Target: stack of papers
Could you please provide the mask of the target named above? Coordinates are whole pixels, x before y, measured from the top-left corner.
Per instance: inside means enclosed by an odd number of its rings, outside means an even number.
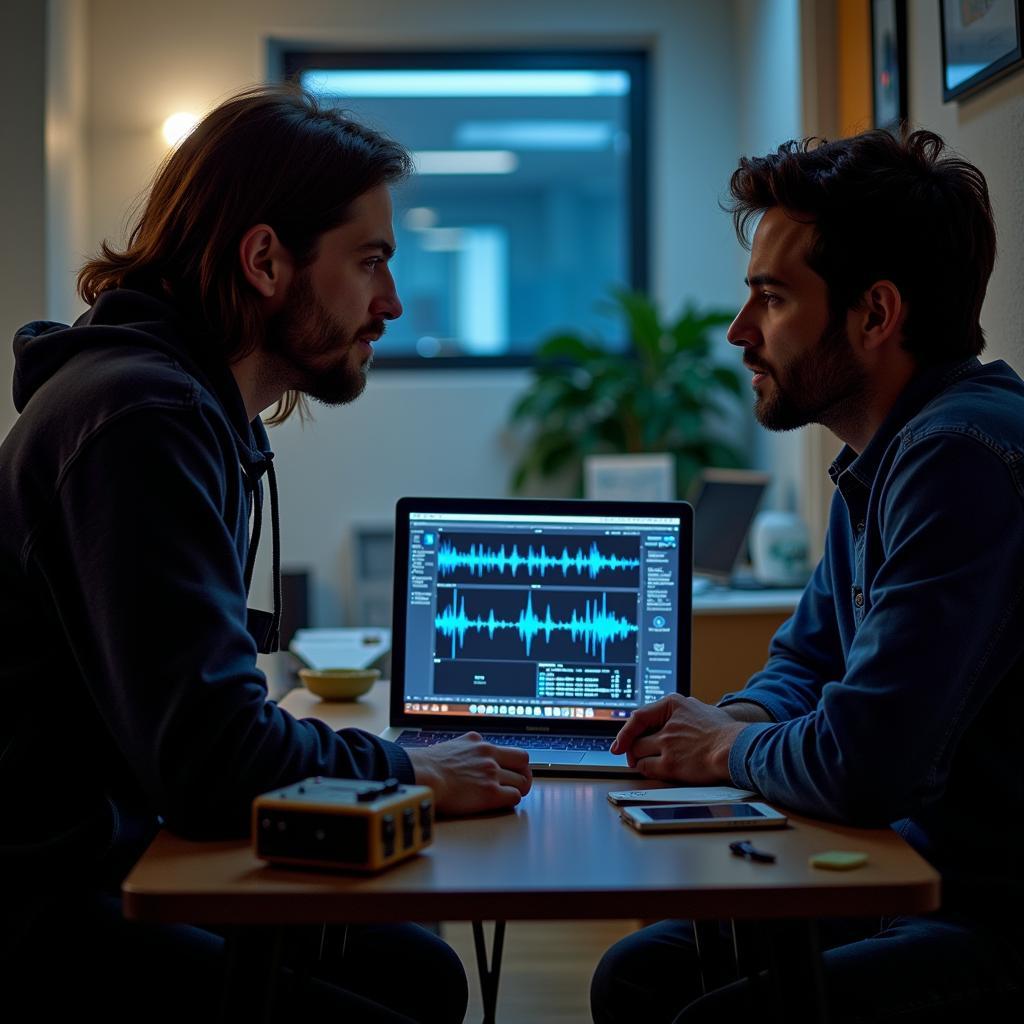
[[[351,668],[358,669],[370,667],[391,649],[391,630],[387,628],[337,628],[333,629],[304,629],[297,631],[288,648],[308,667],[317,670],[341,668]]]

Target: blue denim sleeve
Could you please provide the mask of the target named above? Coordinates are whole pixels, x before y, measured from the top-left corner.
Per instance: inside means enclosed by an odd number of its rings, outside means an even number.
[[[804,813],[864,825],[881,825],[909,816],[942,795],[959,740],[993,690],[1020,655],[1024,642],[1020,628],[1024,579],[1024,509],[1014,465],[991,446],[967,434],[935,431],[901,448],[882,486],[869,541],[881,545],[874,574],[864,581],[865,612],[847,649],[844,672],[826,672],[835,644],[814,628],[824,622],[826,607],[821,570],[793,619],[782,627],[765,672],[751,680],[750,693],[782,722],[750,725],[738,736],[729,761],[734,784],[758,790],[768,799]]]

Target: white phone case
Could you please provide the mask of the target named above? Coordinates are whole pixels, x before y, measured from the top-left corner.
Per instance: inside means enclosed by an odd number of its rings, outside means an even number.
[[[645,833],[655,832],[741,830],[778,827],[786,826],[788,819],[785,815],[764,804],[758,803],[741,805],[747,807],[753,807],[760,811],[763,817],[712,817],[676,820],[654,820],[647,816],[645,806],[627,806],[622,808],[620,815],[624,821],[638,831]],[[650,805],[651,809],[661,809],[665,805]],[[713,805],[719,808],[728,808],[730,804]]]

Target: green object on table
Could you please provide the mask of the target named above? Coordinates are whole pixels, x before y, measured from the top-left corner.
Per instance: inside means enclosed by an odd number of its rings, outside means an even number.
[[[868,855],[862,852],[840,851],[828,851],[813,855],[809,859],[809,863],[812,867],[829,870],[849,870],[861,867],[868,862]]]

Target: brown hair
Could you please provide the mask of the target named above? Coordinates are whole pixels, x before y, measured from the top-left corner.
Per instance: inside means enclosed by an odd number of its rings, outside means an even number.
[[[875,281],[889,279],[898,287],[909,308],[904,327],[904,346],[922,364],[977,355],[985,348],[980,313],[996,252],[995,227],[985,178],[977,167],[945,152],[943,139],[929,131],[900,132],[898,136],[881,129],[832,142],[814,138],[787,142],[766,157],[742,158],[730,181],[731,202],[728,206],[740,241],[749,247],[751,222],[762,211],[779,205],[795,217],[813,222],[816,236],[806,260],[826,282],[833,313],[840,314],[859,305],[865,292]]]
[[[103,242],[100,255],[86,262],[78,276],[78,292],[89,306],[107,289],[129,287],[166,294],[197,326],[218,338],[228,363],[250,353],[261,343],[265,328],[257,296],[244,279],[236,253],[242,234],[256,223],[271,225],[300,268],[313,261],[321,234],[347,221],[352,203],[368,190],[403,179],[411,170],[410,156],[401,145],[321,104],[314,96],[291,84],[249,88],[218,106],[170,153],[159,170],[123,252]],[[267,422],[280,423],[302,402],[298,393],[288,392],[277,405]]]

